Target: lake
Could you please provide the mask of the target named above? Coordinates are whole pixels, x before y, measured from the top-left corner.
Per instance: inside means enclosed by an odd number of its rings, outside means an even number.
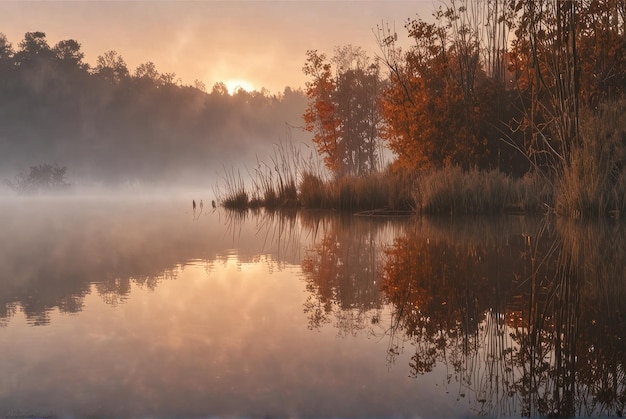
[[[624,223],[612,221],[582,222],[521,216],[454,218],[447,217],[367,218],[324,212],[254,213],[236,214],[210,208],[191,210],[191,197],[168,198],[34,198],[2,199],[0,212],[0,417],[318,417],[574,416],[615,416],[624,414],[626,401],[626,247]]]

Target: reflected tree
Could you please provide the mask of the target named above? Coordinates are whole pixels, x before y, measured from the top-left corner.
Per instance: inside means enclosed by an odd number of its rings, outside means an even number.
[[[520,343],[520,363],[524,365],[523,376],[516,387],[524,396],[524,413],[530,415],[590,416],[623,414],[626,401],[626,375],[624,369],[626,357],[621,349],[623,345],[622,338],[626,332],[625,300],[626,292],[624,255],[626,250],[621,239],[624,233],[624,225],[610,224],[605,221],[578,223],[566,220],[558,220],[552,255],[537,267],[536,272],[550,272],[546,275],[531,277],[523,298],[526,308],[523,312],[524,328],[516,328],[515,340]]]
[[[0,324],[6,324],[18,313],[23,314],[31,325],[45,325],[51,320],[51,313],[78,313],[84,309],[85,297],[91,294],[99,295],[107,304],[121,304],[131,292],[138,289],[153,290],[163,281],[176,279],[182,265],[190,259],[198,260],[203,258],[210,239],[181,228],[177,222],[171,222],[175,217],[163,216],[163,211],[151,211],[152,206],[141,208],[135,203],[130,207],[126,204],[99,201],[96,208],[92,203],[71,205],[64,202],[58,206],[56,200],[45,202],[45,209],[37,205],[14,205],[14,213],[10,205],[4,205],[0,217],[3,227],[0,231]]]
[[[434,235],[424,234],[423,229],[416,229],[404,236],[396,239],[391,247],[387,249],[382,277],[381,286],[387,300],[392,304],[394,312],[389,332],[391,337],[389,351],[390,361],[394,360],[407,339],[416,347],[411,366],[411,375],[415,376],[430,372],[439,361],[452,365],[456,374],[462,374],[467,366],[466,358],[476,355],[479,348],[479,338],[488,316],[497,322],[498,314],[502,312],[502,302],[510,292],[511,284],[505,284],[499,279],[505,271],[514,265],[513,259],[515,254],[510,247],[500,247],[482,240],[459,240],[460,236],[452,232]]]
[[[320,220],[324,225],[315,227],[321,232],[321,239],[308,250],[302,265],[307,290],[310,294],[305,304],[304,312],[308,314],[310,328],[316,329],[333,322],[343,335],[349,335],[368,330],[368,326],[378,321],[383,304],[382,294],[377,283],[381,262],[381,235],[386,227],[385,223],[377,223],[372,220],[362,220],[351,217],[335,217],[330,219]]]
[[[533,228],[519,227],[520,234],[498,236],[503,230],[484,231],[482,236],[427,222],[397,239],[387,252],[382,274],[382,288],[393,310],[392,320],[388,329],[391,361],[409,344],[415,351],[410,363],[411,375],[415,377],[430,372],[440,363],[452,368],[453,374],[447,379],[457,381],[473,398],[473,406],[478,413],[487,415],[562,416],[622,415],[626,399],[626,380],[622,336],[626,333],[625,302],[625,249],[620,238],[625,233],[622,225],[583,225],[561,220],[545,220]]]

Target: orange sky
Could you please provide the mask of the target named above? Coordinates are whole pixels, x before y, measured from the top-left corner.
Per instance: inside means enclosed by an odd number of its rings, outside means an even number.
[[[377,50],[373,29],[383,21],[395,24],[400,40],[406,40],[405,21],[418,13],[427,19],[438,2],[434,0],[386,1],[163,1],[4,1],[0,3],[0,29],[16,47],[27,31],[42,31],[46,33],[50,46],[63,39],[74,39],[80,42],[88,63],[94,64],[98,55],[113,49],[121,54],[132,72],[141,63],[153,61],[160,72],[174,72],[186,84],[192,84],[197,79],[205,83],[209,90],[216,81],[243,80],[258,89],[264,87],[275,93],[283,90],[285,86],[302,87],[306,79],[301,71],[308,48],[331,53],[334,46],[349,44],[361,46],[373,55]]]

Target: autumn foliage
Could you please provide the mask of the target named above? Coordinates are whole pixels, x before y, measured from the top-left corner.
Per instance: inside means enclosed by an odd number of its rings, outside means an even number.
[[[306,84],[306,93],[309,99],[307,108],[303,116],[306,129],[314,134],[313,139],[319,154],[323,156],[326,167],[337,177],[348,175],[362,176],[373,172],[378,169],[379,157],[379,132],[380,116],[378,100],[382,87],[378,65],[370,63],[368,56],[358,47],[347,46],[342,48],[337,48],[333,56],[329,59],[326,54],[315,51],[307,51],[307,61],[302,71],[312,79]]]
[[[376,103],[379,118],[367,121],[393,153],[395,167],[413,173],[453,166],[464,168],[497,169],[520,177],[530,169],[540,171],[553,180],[560,177],[569,168],[583,143],[580,129],[581,115],[592,115],[602,102],[619,99],[626,93],[626,6],[617,0],[561,1],[553,0],[489,1],[450,0],[434,12],[434,20],[411,19],[404,25],[412,46],[402,49],[399,45],[397,32],[383,26],[378,28],[379,62],[386,71],[386,79],[377,84],[380,88],[367,90]],[[309,50],[304,71],[313,79],[307,85],[309,105],[304,118],[328,167],[336,174],[363,174],[364,170],[354,168],[354,137],[364,143],[370,140],[364,136],[364,130],[348,131],[348,127],[365,118],[367,114],[346,113],[344,109],[355,109],[368,101],[361,99],[348,105],[340,100],[343,82],[349,67],[337,65],[337,59]]]

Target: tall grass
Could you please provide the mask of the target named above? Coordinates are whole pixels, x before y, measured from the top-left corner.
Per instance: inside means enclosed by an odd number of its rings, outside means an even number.
[[[263,207],[270,209],[299,206],[297,186],[300,168],[304,163],[299,152],[292,144],[287,145],[280,143],[274,146],[273,153],[270,157],[269,164],[258,160],[256,166],[252,172],[248,171],[251,186],[246,187],[240,172],[235,173],[233,169],[225,169],[222,177],[223,185],[217,188],[219,204],[228,209],[244,210],[250,208],[258,208]]]
[[[236,209],[247,208],[249,203],[249,195],[245,187],[245,184],[239,171],[235,172],[232,168],[228,171],[225,167],[224,170],[223,181],[225,189],[224,191],[218,190],[217,197],[221,205],[228,209]]]
[[[498,171],[481,171],[477,169],[466,171],[457,166],[450,166],[443,169],[433,171],[423,175],[419,179],[413,195],[416,206],[423,213],[469,214],[492,214],[504,212],[508,208],[518,205],[516,199],[519,195],[511,178]]]
[[[326,209],[331,207],[330,203],[331,199],[327,188],[324,181],[318,176],[308,171],[305,171],[302,176],[299,186],[299,198],[302,206],[308,208],[313,208]]]
[[[577,218],[611,214],[618,216],[626,210],[626,117],[626,99],[603,104],[595,111],[586,110],[581,116],[580,131],[581,144],[573,147],[568,161],[564,165],[556,186],[556,212],[561,215]]]
[[[413,211],[425,213],[470,214],[494,214],[506,212],[543,212],[552,207],[553,195],[551,183],[542,178],[540,174],[529,174],[521,179],[513,179],[498,171],[463,170],[455,165],[423,174],[418,177],[396,172],[390,169],[361,177],[350,177],[332,178],[323,172],[317,171],[310,165],[303,165],[285,148],[278,148],[271,166],[260,162],[254,172],[251,190],[245,190],[243,181],[231,171],[225,178],[227,182],[226,193],[221,201],[223,206],[230,209],[264,208],[272,210],[290,207],[301,207],[311,209],[329,209],[351,212],[373,211],[383,214],[402,213]]]
[[[309,172],[305,172],[299,185],[299,198],[302,206],[310,208],[333,209],[352,212],[379,209],[391,211],[396,210],[410,210],[412,202],[408,199],[411,184],[408,178],[395,173],[389,169],[384,172],[377,172],[361,177],[344,177],[326,180]]]
[[[264,208],[271,210],[298,207],[314,209],[331,209],[356,212],[365,210],[384,209],[390,210],[410,209],[409,178],[394,174],[390,169],[382,173],[377,172],[363,177],[349,177],[333,178],[312,154],[306,159],[297,148],[290,144],[276,144],[268,163],[258,161],[254,170],[248,173],[251,179],[247,188],[240,174],[232,169],[224,171],[222,188],[218,188],[218,200],[223,207],[230,209]]]

